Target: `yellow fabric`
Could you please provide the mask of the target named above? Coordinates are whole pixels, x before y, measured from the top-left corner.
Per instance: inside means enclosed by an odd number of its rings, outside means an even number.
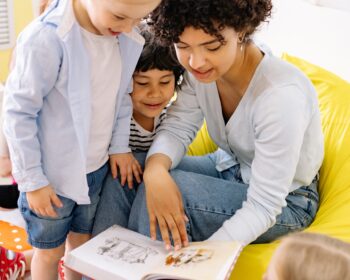
[[[198,132],[195,138],[189,147],[187,153],[187,155],[194,156],[199,156],[214,152],[217,148],[217,146],[211,139],[207,130],[207,126],[205,121],[202,127]]]
[[[317,66],[311,64],[301,59],[285,54],[281,58],[293,64],[306,74],[315,86],[318,95],[325,141],[325,158],[320,173],[320,182],[319,186],[320,200],[320,207],[314,221],[306,231],[322,233],[350,242],[350,84],[337,76]],[[247,280],[261,279],[264,272],[275,249],[278,245],[278,241],[270,244],[264,244],[250,245],[245,248],[238,260],[232,275],[230,279],[249,279]],[[201,154],[206,150],[205,145],[212,141],[209,139],[196,138],[196,144],[191,146],[191,155]],[[209,134],[205,131],[201,131],[198,135],[205,138]],[[205,125],[201,130],[206,130]]]
[[[13,7],[14,22],[16,37],[23,29],[34,17],[33,12],[33,1],[25,0],[11,0]],[[12,49],[5,49],[0,51],[0,82],[4,82],[7,78],[9,69],[8,68],[10,60]]]

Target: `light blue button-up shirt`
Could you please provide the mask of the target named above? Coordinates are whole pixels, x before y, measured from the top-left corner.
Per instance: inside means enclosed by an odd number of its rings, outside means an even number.
[[[91,89],[89,62],[87,52],[84,46],[80,27],[67,8],[71,1],[65,0],[56,0],[50,7],[47,12],[30,24],[19,36],[16,49],[16,64],[7,81],[4,111],[4,131],[8,141],[13,168],[13,175],[18,183],[21,192],[34,191],[51,183],[57,194],[71,199],[80,204],[86,204],[90,202],[86,177],[86,162],[90,123],[90,112],[91,108],[90,93]],[[132,103],[129,95],[132,75],[143,46],[144,40],[135,30],[129,34],[119,34],[119,41],[122,70],[121,80],[116,103],[116,113],[110,147],[109,154],[129,152],[130,121],[132,112]]]

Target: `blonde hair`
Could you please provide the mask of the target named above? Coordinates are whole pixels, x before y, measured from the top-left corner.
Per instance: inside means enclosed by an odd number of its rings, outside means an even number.
[[[280,257],[278,261],[279,265],[277,269],[281,280],[311,280],[315,279],[320,280],[335,280],[350,279],[350,244],[328,236],[320,234],[302,232],[304,233],[295,233],[283,238],[280,247],[278,248]]]

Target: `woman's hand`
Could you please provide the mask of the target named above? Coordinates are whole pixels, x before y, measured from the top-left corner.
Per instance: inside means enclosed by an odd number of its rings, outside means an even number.
[[[135,158],[132,153],[123,153],[121,154],[116,154],[110,155],[110,162],[111,170],[113,178],[117,178],[118,174],[118,168],[119,170],[121,185],[124,186],[127,180],[129,189],[133,189],[133,175],[138,183],[141,183],[142,168],[138,161]]]
[[[144,180],[146,191],[146,197],[150,223],[150,234],[152,239],[156,240],[156,232],[157,224],[159,225],[161,236],[168,250],[171,248],[170,235],[171,234],[174,244],[176,250],[188,245],[188,239],[185,224],[188,220],[185,214],[181,194],[175,182],[170,175],[168,171],[170,165],[169,163],[170,159],[166,156],[157,154],[148,159],[144,175]]]

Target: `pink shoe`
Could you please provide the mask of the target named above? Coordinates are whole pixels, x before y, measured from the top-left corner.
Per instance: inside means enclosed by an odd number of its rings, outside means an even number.
[[[8,250],[3,247],[0,246],[0,280],[15,280],[23,278],[25,273],[26,264],[24,255],[21,253]]]

